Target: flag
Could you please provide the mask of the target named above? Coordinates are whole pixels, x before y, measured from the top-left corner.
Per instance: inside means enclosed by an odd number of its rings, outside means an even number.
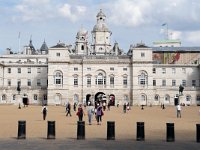
[[[167,23],[163,23],[162,26],[168,25],[167,24]]]

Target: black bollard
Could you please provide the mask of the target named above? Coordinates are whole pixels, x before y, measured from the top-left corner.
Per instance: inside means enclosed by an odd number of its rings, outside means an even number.
[[[166,123],[167,129],[166,141],[169,142],[174,142],[175,140],[174,126],[174,123]]]
[[[107,140],[115,140],[115,122],[113,121],[107,121]]]
[[[55,139],[55,121],[48,121],[48,125],[47,134],[47,139]]]
[[[18,121],[18,139],[26,139],[26,121]]]
[[[137,138],[136,136],[137,141],[144,141],[145,139],[144,125],[144,122],[137,122]]]
[[[200,124],[196,124],[196,141],[199,142],[200,142]]]
[[[85,121],[77,121],[77,137],[78,141],[80,139],[85,139]]]

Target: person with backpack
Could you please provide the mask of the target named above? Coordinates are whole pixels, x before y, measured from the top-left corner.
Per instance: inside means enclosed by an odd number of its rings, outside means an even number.
[[[45,120],[47,115],[47,107],[45,105],[42,107],[43,119],[44,120]]]
[[[79,121],[83,121],[83,118],[84,112],[81,104],[80,103],[78,110],[77,114],[76,114],[78,117]]]
[[[97,125],[101,125],[102,119],[103,114],[104,115],[101,104],[99,104],[97,108],[96,116],[97,120]]]

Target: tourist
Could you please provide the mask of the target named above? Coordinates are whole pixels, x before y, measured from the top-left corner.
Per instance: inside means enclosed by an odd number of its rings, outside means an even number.
[[[88,120],[90,126],[92,123],[92,119],[94,112],[94,108],[91,103],[92,102],[88,102],[88,110],[87,108]]]
[[[82,106],[82,104],[79,104],[79,106],[78,111],[76,115],[78,116],[79,121],[83,121],[83,117],[84,113]]]
[[[71,104],[68,102],[66,105],[66,116],[68,116],[68,115],[72,116],[71,113]]]
[[[45,105],[42,107],[43,119],[44,120],[45,120],[47,115],[47,107]]]
[[[76,110],[76,108],[77,104],[78,103],[74,102],[74,107],[73,108],[75,112]]]
[[[106,108],[106,102],[104,100],[103,105],[103,109],[105,112]]]
[[[97,122],[98,125],[101,125],[102,119],[102,117],[104,114],[102,110],[102,106],[100,105],[98,105],[96,114]]]
[[[177,118],[181,118],[181,107],[179,103],[176,107],[177,111]]]
[[[123,112],[126,113],[127,106],[126,103],[124,103],[123,108]]]

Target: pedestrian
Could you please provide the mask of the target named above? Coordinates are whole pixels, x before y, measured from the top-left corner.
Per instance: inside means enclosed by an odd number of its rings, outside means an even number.
[[[130,108],[130,105],[128,101],[127,105],[127,109],[129,112]]]
[[[87,111],[88,117],[88,121],[90,126],[92,123],[92,118],[94,114],[94,108],[90,102],[89,101]]]
[[[76,108],[77,104],[78,103],[74,102],[74,107],[73,108],[75,112],[76,110]]]
[[[106,108],[106,102],[104,100],[103,105],[103,109],[105,112]]]
[[[43,119],[44,120],[45,120],[47,115],[47,107],[45,105],[42,107]]]
[[[84,113],[82,106],[82,104],[79,104],[79,106],[78,111],[76,115],[78,116],[79,121],[83,121],[83,117]]]
[[[71,104],[68,102],[66,105],[66,116],[70,115],[70,118],[72,116],[71,113]]]
[[[123,108],[123,112],[126,113],[127,106],[126,103],[124,103]]]
[[[104,115],[102,108],[102,106],[100,104],[97,108],[96,116],[97,120],[97,125],[101,125],[102,119],[103,114]]]
[[[176,107],[177,111],[177,118],[181,118],[181,107],[179,103]]]

